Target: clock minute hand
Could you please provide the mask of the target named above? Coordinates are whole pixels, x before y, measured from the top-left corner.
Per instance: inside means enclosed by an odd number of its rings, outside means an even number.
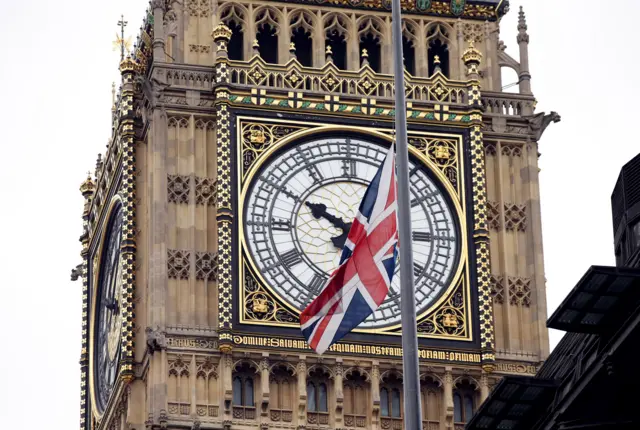
[[[321,203],[317,204],[306,202],[305,201],[305,205],[311,209],[311,213],[316,219],[323,218],[327,219],[332,225],[345,231],[347,228],[347,224],[340,218],[334,216],[326,212],[327,206]]]

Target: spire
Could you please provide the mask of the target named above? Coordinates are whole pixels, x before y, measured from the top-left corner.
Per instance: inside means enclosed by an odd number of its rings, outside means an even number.
[[[526,16],[522,7],[520,7],[518,25],[518,30],[517,41],[519,46],[520,60],[519,83],[519,92],[522,94],[532,94],[531,85],[531,76],[529,70],[528,46],[529,42],[529,36],[527,32]],[[532,111],[524,114],[531,114],[534,112]]]
[[[520,43],[529,43],[529,36],[527,32],[528,27],[527,26],[525,13],[522,6],[520,6],[519,14],[518,27],[518,32],[517,41],[520,45]]]

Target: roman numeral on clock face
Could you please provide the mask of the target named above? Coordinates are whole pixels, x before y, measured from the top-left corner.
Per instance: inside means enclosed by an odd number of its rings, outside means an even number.
[[[431,233],[427,232],[417,231],[413,231],[412,234],[412,238],[414,241],[423,242],[430,242],[432,241],[432,237]]]
[[[299,252],[294,248],[284,253],[280,256],[282,262],[288,269],[302,262],[302,258]]]
[[[414,269],[413,271],[416,278],[420,276],[424,270],[425,268],[418,263],[416,262],[414,262]]]
[[[287,232],[291,230],[291,224],[289,220],[272,218],[271,222],[271,226],[272,230],[279,231],[285,231]]]
[[[308,285],[308,288],[311,294],[314,295],[320,292],[326,281],[326,278],[317,274],[315,274],[311,280]]]

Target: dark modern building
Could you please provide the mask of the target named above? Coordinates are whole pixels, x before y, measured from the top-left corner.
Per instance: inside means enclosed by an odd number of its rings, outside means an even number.
[[[507,430],[640,429],[639,399],[640,373],[637,366],[640,341],[640,154],[623,167],[611,197],[616,258],[616,267],[593,266],[587,271],[564,301],[546,323],[548,327],[568,332],[534,377],[506,377],[496,387],[466,427],[470,430],[502,429]]]

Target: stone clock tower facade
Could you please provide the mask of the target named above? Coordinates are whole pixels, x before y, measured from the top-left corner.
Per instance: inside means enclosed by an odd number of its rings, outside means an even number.
[[[402,429],[402,359],[398,279],[380,309],[322,356],[315,355],[300,336],[299,313],[316,295],[337,264],[344,239],[364,191],[394,137],[394,120],[390,5],[387,0],[291,1],[152,0],[134,52],[119,65],[123,80],[113,110],[113,132],[106,152],[80,188],[85,200],[82,241],[83,318],[81,404],[81,429]],[[403,35],[409,127],[411,200],[424,428],[430,430],[461,429],[503,374],[533,374],[549,353],[538,181],[538,142],[548,123],[560,120],[557,114],[536,113],[528,65],[528,33],[522,10],[518,28],[519,61],[507,55],[499,36],[499,21],[509,9],[507,0],[403,1]],[[501,67],[513,68],[519,76],[519,93],[502,93]]]

